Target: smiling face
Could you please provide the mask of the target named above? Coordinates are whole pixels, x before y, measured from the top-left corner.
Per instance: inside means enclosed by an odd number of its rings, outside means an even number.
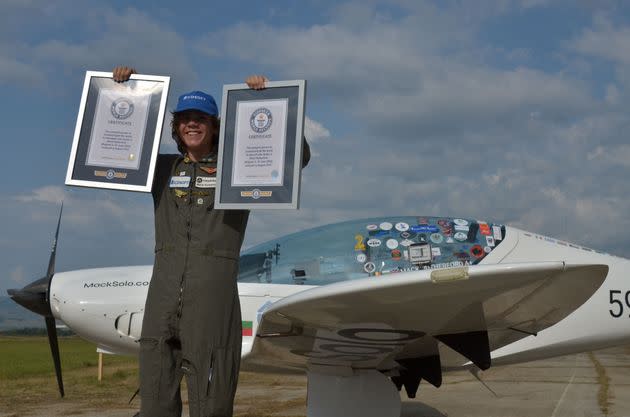
[[[216,128],[214,123],[212,123],[212,117],[202,112],[194,110],[189,110],[175,114],[177,136],[185,148],[189,155],[196,155],[205,156],[213,150],[213,139],[216,134]]]

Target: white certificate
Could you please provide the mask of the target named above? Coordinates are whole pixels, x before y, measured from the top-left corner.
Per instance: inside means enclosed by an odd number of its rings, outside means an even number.
[[[233,165],[231,186],[282,186],[284,178],[285,154],[288,99],[271,99],[256,101],[238,101],[236,108],[236,112]]]
[[[104,89],[99,89],[86,161],[86,165],[101,166],[112,168],[137,170],[140,164],[140,160],[151,99],[151,89],[130,92],[122,89]]]

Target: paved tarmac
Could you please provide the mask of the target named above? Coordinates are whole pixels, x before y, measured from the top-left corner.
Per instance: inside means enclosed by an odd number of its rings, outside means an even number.
[[[517,365],[492,368],[479,376],[488,385],[489,389],[467,372],[450,373],[445,375],[442,387],[438,389],[426,383],[422,383],[416,399],[410,400],[402,393],[403,403],[401,417],[624,417],[630,417],[630,346],[591,353],[586,353]],[[276,403],[267,403],[274,411],[269,413],[264,405],[252,412],[252,408],[237,402],[236,416],[306,416],[304,401],[306,390],[303,378],[287,377],[285,383],[239,385],[239,397],[268,398]],[[132,408],[107,411],[95,410],[77,414],[76,405],[71,414],[78,417],[130,417],[136,411]],[[62,407],[43,406],[27,416],[64,416],[68,414],[70,403]],[[14,414],[0,412],[0,417],[8,417]]]
[[[630,417],[630,347],[624,347],[551,359],[523,364],[492,368],[479,376],[496,393],[496,397],[468,372],[450,373],[441,388],[437,389],[427,384],[423,384],[417,398],[409,401],[404,394],[402,417],[441,417],[445,416],[486,417],[603,417]]]

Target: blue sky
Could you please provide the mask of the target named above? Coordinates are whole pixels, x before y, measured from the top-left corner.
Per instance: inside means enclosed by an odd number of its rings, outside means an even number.
[[[102,266],[152,263],[152,204],[149,195],[63,186],[85,70],[109,71],[117,64],[133,65],[142,73],[172,76],[169,109],[179,93],[198,88],[218,96],[223,84],[242,82],[248,74],[263,73],[273,80],[308,79],[307,134],[315,156],[303,175],[302,208],[299,212],[253,212],[245,245],[313,226],[360,217],[391,215],[452,215],[502,222],[624,256],[630,251],[630,148],[628,106],[630,102],[630,16],[627,3],[614,1],[549,1],[543,0],[314,2],[207,2],[137,1],[80,1],[4,0],[0,5],[0,105],[4,156],[0,171],[0,291],[25,285],[44,274],[60,201],[66,202],[57,263],[57,271]],[[163,136],[162,151],[174,152],[171,138]]]

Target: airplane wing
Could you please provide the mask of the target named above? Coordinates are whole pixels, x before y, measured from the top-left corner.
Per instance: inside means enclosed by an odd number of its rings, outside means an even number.
[[[275,302],[262,313],[252,350],[245,360],[252,369],[310,371],[334,375],[351,375],[353,369],[376,369],[390,376],[399,386],[422,378],[437,386],[441,385],[441,369],[460,366],[471,362],[483,370],[491,366],[490,351],[542,330],[560,321],[586,301],[601,285],[609,271],[606,265],[570,265],[563,262],[529,263],[485,265],[407,272],[328,285],[306,290]]]

